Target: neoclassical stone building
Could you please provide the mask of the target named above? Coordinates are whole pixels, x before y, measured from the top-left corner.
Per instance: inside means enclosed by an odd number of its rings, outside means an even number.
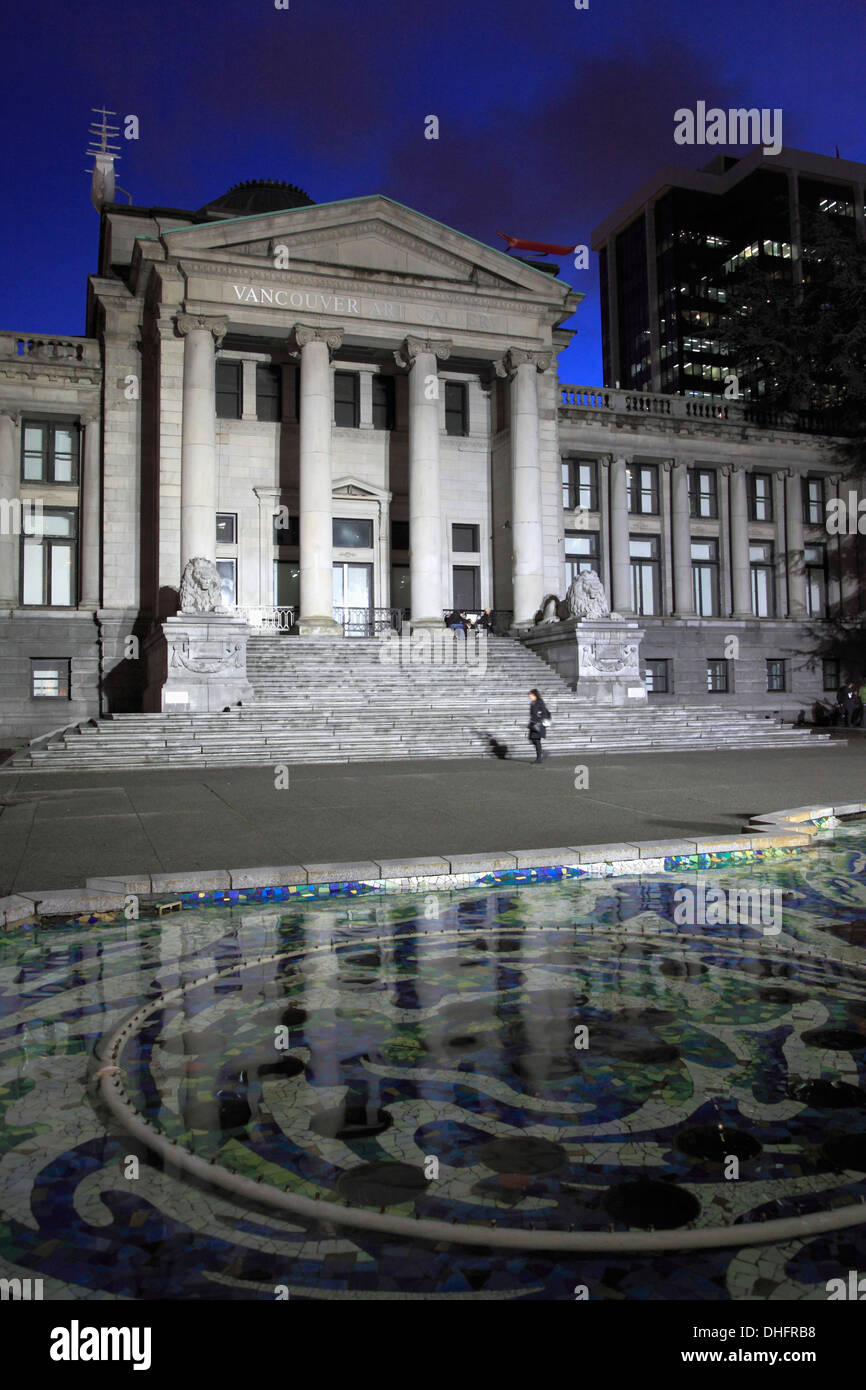
[[[642,618],[646,672],[653,700],[731,700],[749,707],[792,711],[820,695],[830,674],[809,661],[809,620],[856,602],[855,562],[825,530],[823,506],[842,476],[833,441],[762,424],[739,406],[558,385],[556,362],[582,296],[557,279],[378,195],[319,206],[288,185],[246,184],[196,212],[106,204],[100,208],[99,270],[89,282],[86,337],[56,338],[12,331],[0,334],[0,627],[0,747],[100,713],[163,708],[162,624],[176,613],[182,568],[196,556],[216,562],[226,607],[256,628],[348,638],[380,631],[408,617],[414,627],[439,626],[450,607],[497,609],[502,625],[526,636],[546,594],[561,594],[580,568],[596,568],[615,610]]]

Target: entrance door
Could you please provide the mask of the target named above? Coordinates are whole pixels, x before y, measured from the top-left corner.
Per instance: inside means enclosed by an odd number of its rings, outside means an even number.
[[[373,635],[374,618],[372,601],[373,597],[372,564],[353,562],[334,562],[333,567],[333,593],[334,619],[342,624],[344,636],[364,637]]]

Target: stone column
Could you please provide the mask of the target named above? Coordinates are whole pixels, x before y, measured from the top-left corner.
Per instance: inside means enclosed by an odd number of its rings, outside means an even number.
[[[180,313],[176,321],[178,334],[184,338],[181,458],[181,524],[180,561],[181,575],[190,558],[201,557],[214,562],[216,544],[215,525],[217,489],[216,470],[215,349],[226,333],[228,318],[211,318]]]
[[[100,419],[91,414],[81,418],[84,429],[80,491],[80,579],[81,589],[79,607],[97,609],[101,606],[101,462]]]
[[[692,577],[690,517],[688,487],[688,465],[677,460],[672,471],[672,532],[673,540],[675,612],[678,617],[694,616],[695,611]]]
[[[441,628],[443,620],[442,536],[443,522],[441,511],[439,387],[437,361],[448,359],[451,351],[451,342],[408,337],[394,355],[396,363],[409,371],[409,485],[411,618],[412,628],[423,627]]]
[[[531,628],[544,595],[543,523],[537,374],[551,367],[551,354],[512,349],[496,366],[497,375],[511,377],[511,429],[510,433],[512,500],[512,567],[514,627]]]
[[[0,609],[10,609],[17,606],[19,583],[19,558],[20,536],[13,522],[13,504],[18,503],[20,468],[18,438],[18,413],[5,409],[0,412],[0,503],[6,503],[7,524],[0,527]],[[23,534],[23,525],[19,528]]]
[[[749,556],[748,514],[746,488],[746,471],[742,466],[732,465],[730,488],[731,493],[730,516],[733,610],[733,617],[748,618],[752,616],[751,587]]]
[[[806,615],[806,594],[804,540],[802,506],[802,474],[790,467],[785,473],[786,545],[788,585],[788,617],[803,619]]]
[[[280,492],[278,488],[255,487],[253,490],[257,498],[259,509],[259,565],[258,602],[259,606],[268,608],[274,605],[274,518],[280,506]]]
[[[333,387],[329,355],[342,345],[343,329],[295,325],[289,349],[301,355],[300,392],[300,613],[298,622],[300,635],[342,635],[342,626],[333,618],[332,503],[333,482],[332,467]]]
[[[632,612],[630,566],[628,498],[626,468],[630,460],[624,455],[613,456],[610,472],[610,516],[611,560],[613,612],[626,613]]]

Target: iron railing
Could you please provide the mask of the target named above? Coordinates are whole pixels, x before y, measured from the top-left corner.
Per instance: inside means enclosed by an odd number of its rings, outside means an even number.
[[[334,619],[342,625],[344,637],[375,637],[390,631],[402,632],[403,622],[408,615],[406,610],[401,608],[379,608],[335,606],[333,610]]]
[[[295,621],[295,608],[287,606],[254,606],[250,607],[231,607],[226,610],[234,615],[242,618],[249,623],[250,627],[260,632],[289,632]]]

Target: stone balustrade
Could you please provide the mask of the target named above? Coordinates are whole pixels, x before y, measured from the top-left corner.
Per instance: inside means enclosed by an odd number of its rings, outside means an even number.
[[[37,335],[11,331],[0,332],[0,361],[64,362],[99,367],[101,360],[99,342],[93,338]]]
[[[750,425],[761,428],[775,428],[811,432],[828,432],[829,422],[811,412],[775,410],[759,405],[713,397],[700,398],[631,391],[620,388],[560,384],[560,405],[567,408],[632,415],[713,421],[741,426]]]

